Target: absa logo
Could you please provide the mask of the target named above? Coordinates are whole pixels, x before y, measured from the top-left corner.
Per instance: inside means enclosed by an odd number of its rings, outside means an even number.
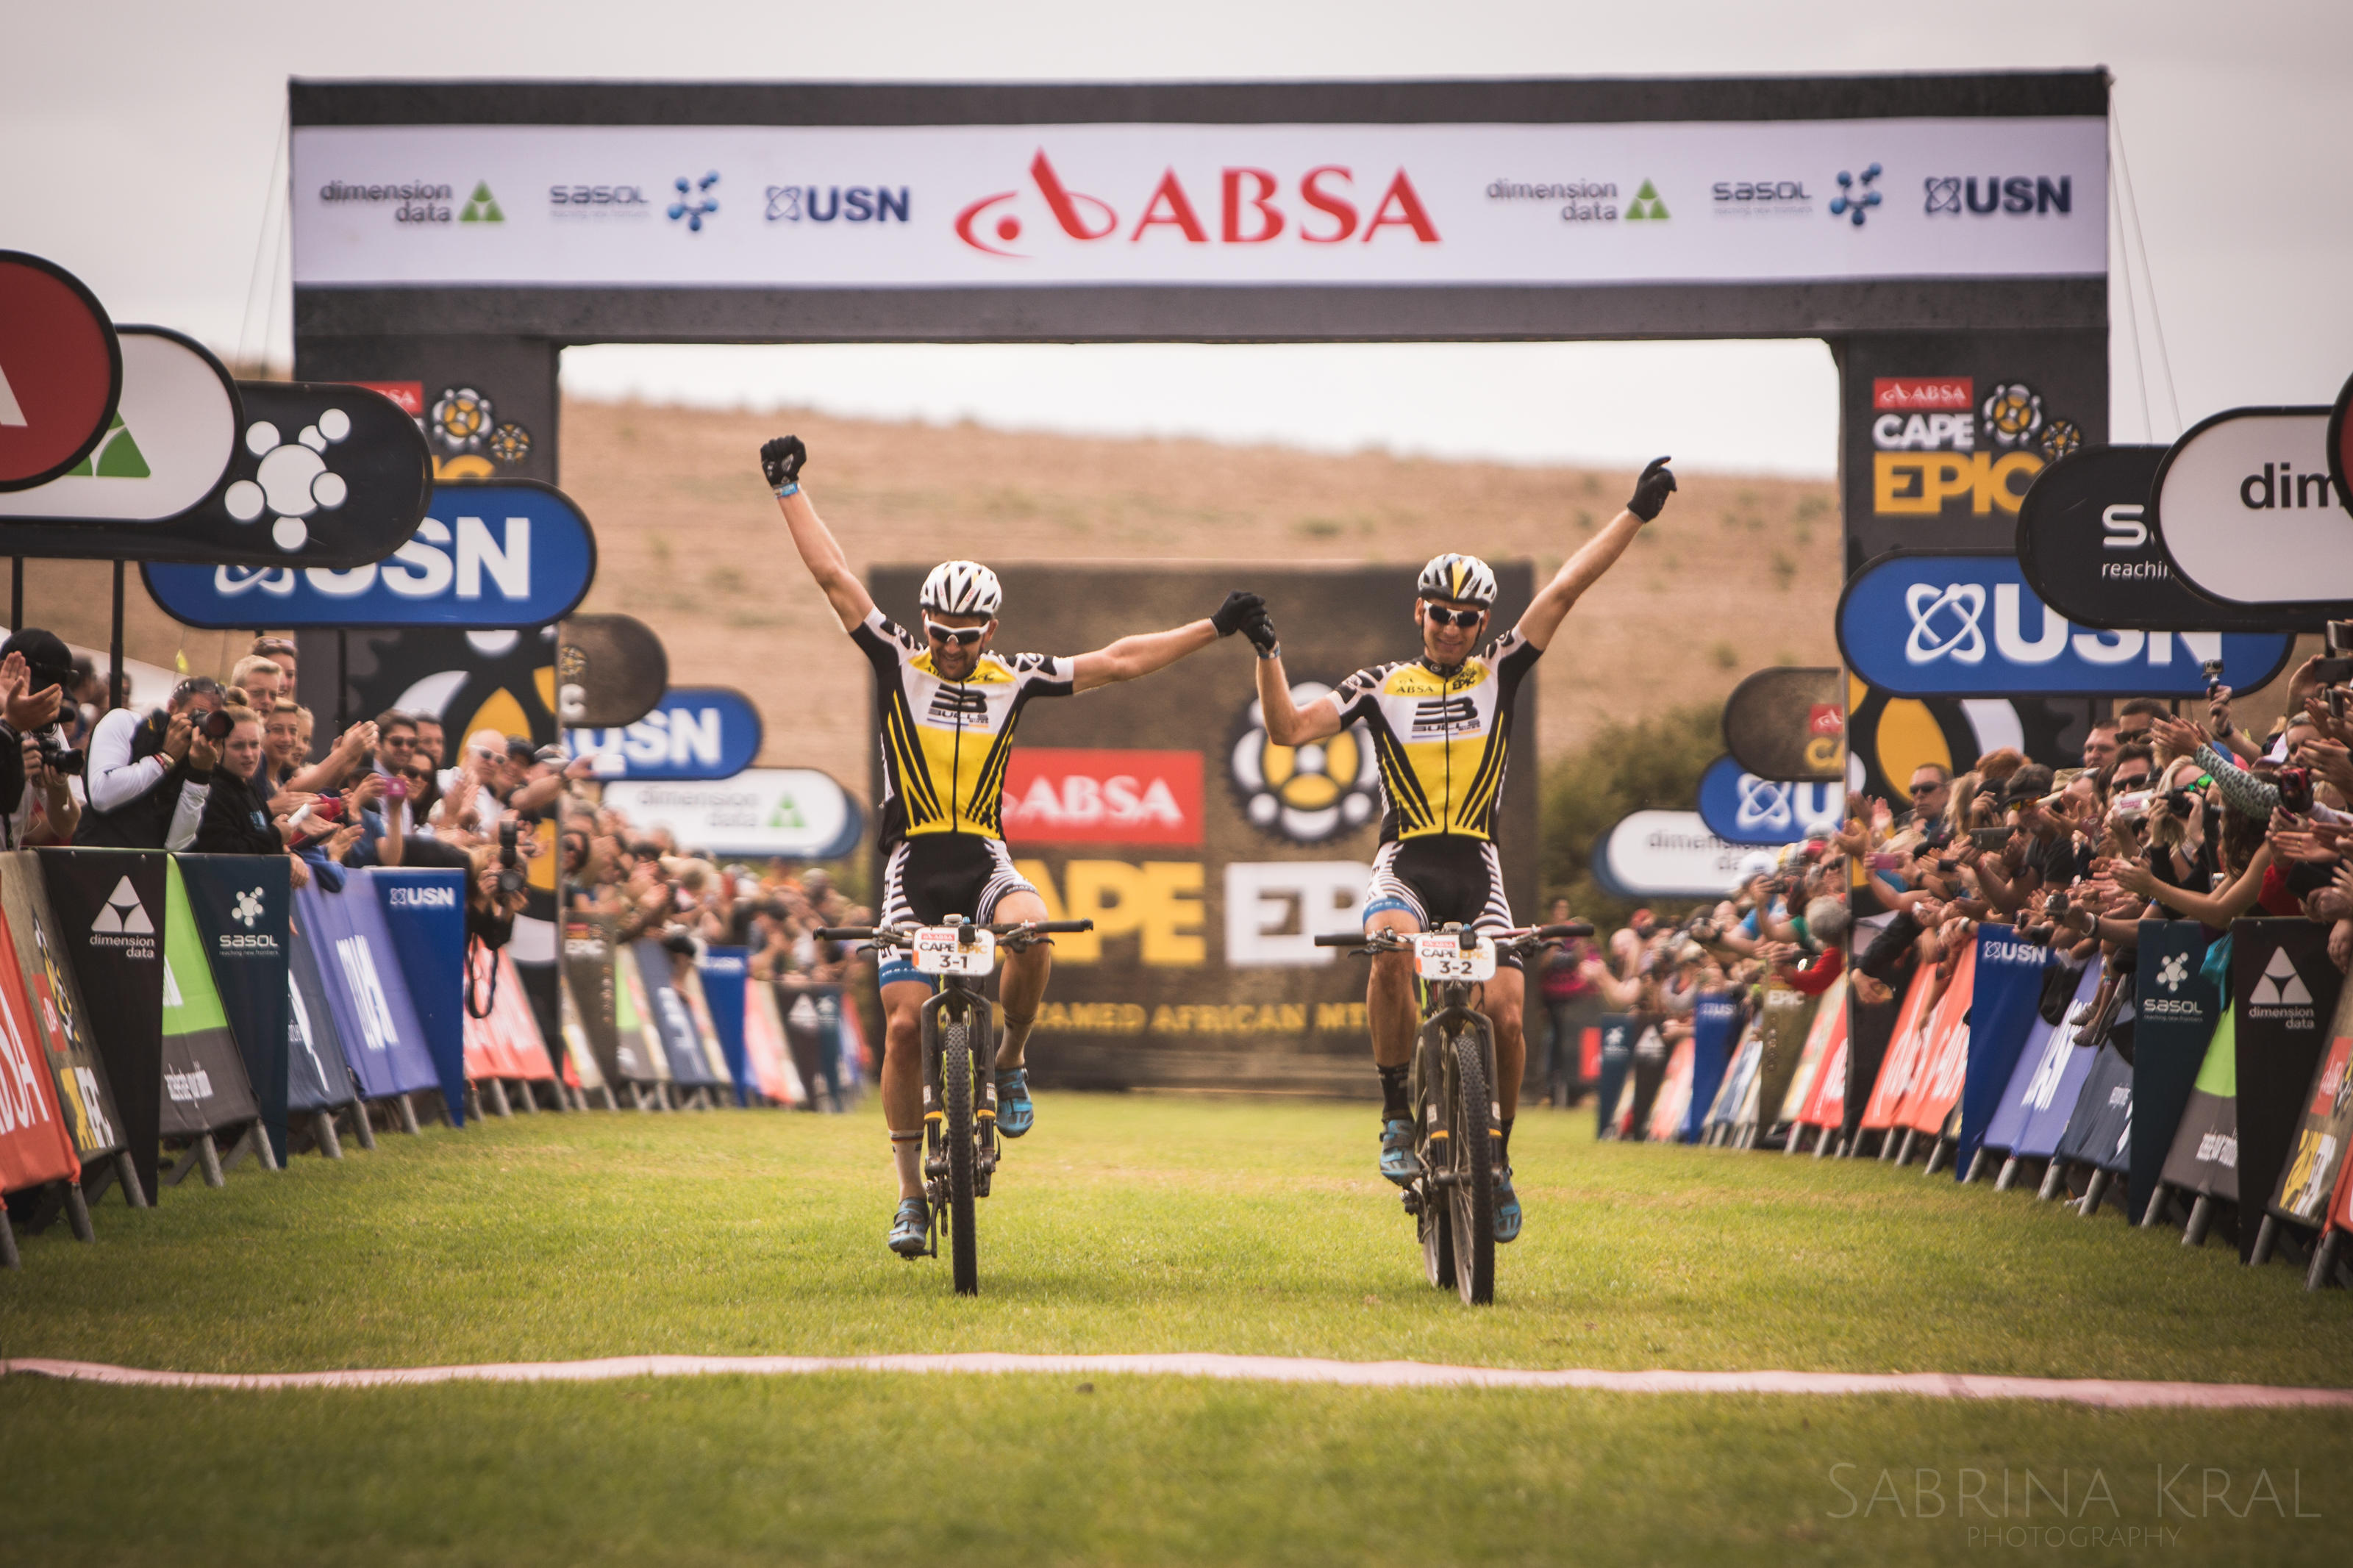
[[[1295,198],[1284,195],[1282,181],[1271,171],[1247,167],[1223,168],[1215,208],[1220,244],[1264,244],[1290,235],[1307,244],[1369,243],[1387,227],[1408,230],[1418,244],[1440,244],[1440,237],[1405,170],[1397,169],[1366,219],[1350,168],[1329,163],[1306,171],[1297,181]],[[1173,167],[1167,168],[1142,205],[1132,228],[1108,201],[1068,187],[1041,148],[1028,171],[1052,223],[1070,238],[1087,244],[1114,238],[1124,228],[1128,243],[1140,243],[1154,229],[1171,229],[1187,244],[1211,243],[1201,212]],[[1029,253],[1010,248],[1028,232],[1018,205],[1024,193],[1018,189],[987,195],[965,207],[955,217],[955,233],[965,244],[991,255],[1026,260]]]

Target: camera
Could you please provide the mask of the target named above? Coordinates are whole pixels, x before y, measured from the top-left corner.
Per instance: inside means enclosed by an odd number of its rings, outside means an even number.
[[[2280,767],[2274,778],[2281,806],[2293,815],[2300,816],[2308,815],[2313,807],[2313,790],[2310,769],[2299,766]]]
[[[2063,891],[2052,891],[2046,903],[2046,912],[2055,924],[2063,926],[2066,923],[2070,908],[2069,895]]]
[[[50,772],[66,776],[81,776],[86,771],[87,756],[85,749],[64,745],[52,733],[43,732],[35,736],[35,742],[44,764]]]
[[[526,882],[525,875],[519,868],[518,843],[519,823],[511,818],[501,823],[499,829],[499,869],[497,875],[497,889],[500,895],[508,896],[523,891]]]
[[[2196,792],[2188,787],[2177,787],[2164,792],[2161,796],[2169,812],[2177,817],[2186,820],[2196,796]]]
[[[2201,668],[2206,682],[2207,695],[2210,700],[2216,697],[2221,686],[2224,665],[2221,659],[2211,659],[2203,662]]]

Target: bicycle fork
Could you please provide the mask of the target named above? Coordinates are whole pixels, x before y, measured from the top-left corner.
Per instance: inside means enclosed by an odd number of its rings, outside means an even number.
[[[967,987],[961,977],[951,977],[937,994],[923,1005],[920,1016],[923,1050],[923,1109],[925,1137],[923,1172],[926,1200],[933,1217],[926,1252],[936,1257],[938,1234],[947,1202],[948,1159],[942,1080],[944,1026],[952,1014],[965,1023],[973,1076],[976,1196],[988,1196],[990,1177],[997,1164],[1000,1149],[997,1130],[997,1100],[994,1069],[994,1040],[990,1009],[986,998]]]
[[[1440,1005],[1427,1015],[1417,1038],[1410,1091],[1420,1124],[1416,1132],[1422,1173],[1405,1193],[1406,1212],[1418,1215],[1443,1201],[1444,1190],[1463,1182],[1463,1162],[1450,1145],[1453,1135],[1447,1109],[1461,1089],[1447,1041],[1466,1033],[1478,1041],[1485,1082],[1495,1084],[1495,1049],[1491,1024],[1482,1014],[1468,1005],[1468,985],[1449,983],[1440,989]],[[1492,1100],[1483,1107],[1472,1108],[1466,1121],[1483,1124],[1490,1142],[1492,1169],[1502,1167],[1500,1107]]]

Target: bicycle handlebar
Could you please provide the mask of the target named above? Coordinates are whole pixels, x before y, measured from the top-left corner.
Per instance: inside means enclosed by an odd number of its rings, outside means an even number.
[[[1575,921],[1494,933],[1500,947],[1533,948],[1552,941],[1593,936],[1596,929],[1588,922]],[[1411,933],[1385,931],[1361,932],[1316,933],[1312,942],[1316,947],[1367,950],[1379,949],[1399,950],[1409,945]]]
[[[1000,922],[976,928],[1000,938],[1025,933],[1041,935],[1091,931],[1095,923],[1090,920]],[[906,942],[914,928],[896,926],[823,927],[813,931],[817,939],[832,942]]]

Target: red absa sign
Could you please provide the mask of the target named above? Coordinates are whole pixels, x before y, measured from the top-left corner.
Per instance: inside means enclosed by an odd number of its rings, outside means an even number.
[[[39,258],[0,250],[0,491],[29,488],[64,473],[86,457],[109,427],[121,389],[121,355],[111,324],[95,297],[78,279]]]
[[[1016,747],[1010,754],[1003,796],[1003,824],[1006,838],[1017,848],[1027,843],[1103,843],[1199,846],[1203,840],[1203,763],[1199,752]]]

